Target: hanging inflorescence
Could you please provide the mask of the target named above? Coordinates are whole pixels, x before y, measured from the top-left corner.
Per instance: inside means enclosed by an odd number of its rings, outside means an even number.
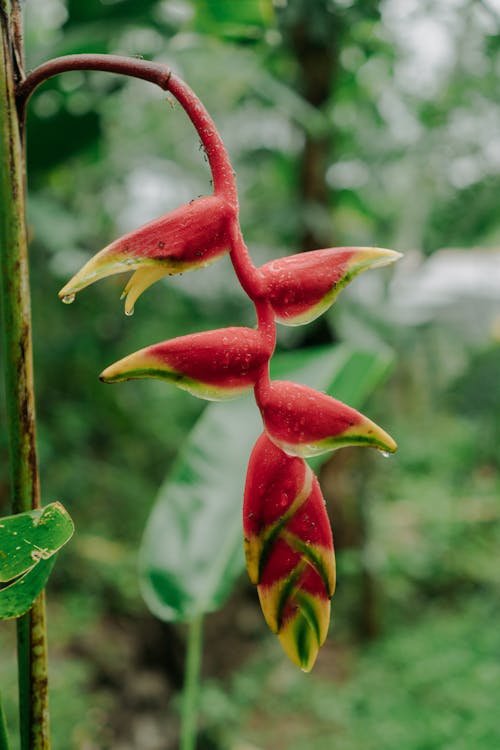
[[[218,400],[234,398],[252,389],[265,427],[250,456],[243,505],[243,522],[246,560],[250,580],[256,585],[266,622],[279,638],[288,656],[306,672],[311,669],[328,630],[331,598],[335,584],[335,566],[332,533],[318,481],[304,459],[347,445],[371,446],[387,453],[396,451],[395,441],[371,420],[341,402],[305,386],[290,382],[269,380],[269,362],[276,344],[275,321],[294,326],[314,320],[332,304],[341,289],[363,270],[394,262],[400,254],[386,249],[367,247],[329,248],[279,259],[256,268],[243,241],[239,222],[237,188],[229,158],[213,122],[195,94],[179,79],[168,71],[163,84],[180,102],[199,134],[211,168],[214,194],[199,198],[116,240],[93,257],[59,292],[63,302],[72,302],[79,291],[105,276],[128,271],[133,272],[123,292],[126,314],[132,314],[135,302],[145,289],[162,277],[204,267],[228,252],[239,281],[256,308],[257,328],[233,327],[183,336],[142,349],[107,368],[100,376],[105,383],[150,376],[167,380],[203,399]]]

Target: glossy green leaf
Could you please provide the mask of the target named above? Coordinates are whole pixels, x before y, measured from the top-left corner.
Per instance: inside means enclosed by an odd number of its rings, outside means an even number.
[[[252,396],[229,403],[209,405],[203,413],[191,433],[168,478],[160,490],[146,528],[140,554],[140,573],[142,593],[151,611],[163,621],[187,621],[200,614],[217,609],[229,594],[235,580],[244,568],[241,523],[241,509],[247,462],[252,448],[263,426]],[[292,352],[276,356],[272,360],[273,378],[288,379],[327,391],[358,408],[366,397],[388,372],[392,359],[390,354],[354,351],[345,345]]]
[[[45,586],[55,561],[55,556],[58,551],[72,536],[74,529],[73,523],[69,515],[60,503],[52,503],[45,508],[2,518],[0,520],[0,619],[7,619],[20,616],[30,608],[34,600]]]

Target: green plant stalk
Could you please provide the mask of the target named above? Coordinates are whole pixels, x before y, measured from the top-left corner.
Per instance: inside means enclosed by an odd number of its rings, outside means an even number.
[[[200,687],[200,679],[203,633],[203,616],[199,615],[189,622],[184,682],[182,698],[181,717],[181,729],[180,750],[196,750],[197,721]]]
[[[6,720],[0,694],[0,750],[9,750],[9,744],[7,728]]]
[[[0,0],[1,47],[0,52],[0,206],[0,266],[6,395],[10,453],[12,512],[17,513],[40,507],[40,494],[36,447],[31,319],[26,225],[25,220],[25,177],[23,143],[15,102],[15,85],[22,77],[22,57],[19,4]],[[21,750],[48,750],[50,746],[48,720],[47,661],[45,600],[42,594],[35,602],[30,612],[18,619],[18,652]]]

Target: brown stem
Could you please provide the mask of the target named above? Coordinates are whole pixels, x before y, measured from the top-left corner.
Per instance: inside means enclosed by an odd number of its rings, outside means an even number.
[[[36,449],[35,416],[29,276],[25,216],[25,172],[21,125],[16,111],[14,85],[21,74],[22,58],[21,16],[18,3],[13,3],[11,15],[4,9],[0,15],[1,37],[0,64],[0,210],[0,273],[2,289],[2,318],[5,352],[5,374],[11,471],[12,508],[15,514],[40,507],[40,491]],[[48,718],[47,653],[45,614],[45,601],[42,594],[34,603],[30,611],[18,620],[18,654],[21,743],[22,750],[47,750],[50,746]]]
[[[342,24],[342,14],[332,8],[323,0],[314,4],[309,3],[305,0],[296,0],[295,4],[283,13],[283,25],[298,72],[297,86],[305,100],[317,110],[323,111],[331,97],[336,81]],[[319,247],[327,247],[332,245],[332,228],[328,219],[331,191],[326,181],[326,173],[333,146],[333,128],[329,127],[320,132],[304,131],[304,147],[300,162],[299,187],[301,205],[307,209],[309,214],[321,216],[320,221],[307,219],[302,231],[300,242],[303,250],[313,250]]]

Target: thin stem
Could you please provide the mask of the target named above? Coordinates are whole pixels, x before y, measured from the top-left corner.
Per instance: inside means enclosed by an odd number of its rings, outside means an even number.
[[[9,743],[7,725],[0,694],[0,750],[9,750]]]
[[[270,305],[266,298],[264,285],[258,270],[253,263],[244,242],[238,217],[234,216],[230,226],[231,251],[230,255],[234,270],[243,289],[253,302],[255,307],[259,329],[266,341],[270,358],[273,354],[276,342],[276,328],[274,314]],[[262,370],[262,377],[269,379],[268,372],[268,362]]]
[[[252,261],[242,235],[238,218],[236,215],[232,220],[229,229],[229,233],[231,245],[231,251],[230,255],[234,270],[243,289],[254,303],[263,295],[262,283],[257,269]]]
[[[263,299],[258,299],[254,302],[257,314],[258,324],[258,329],[261,333],[266,341],[269,353],[269,357],[270,359],[275,349],[276,341],[276,328],[274,314],[271,305],[266,299],[262,298]]]
[[[238,204],[237,190],[234,171],[223,142],[212,119],[199,99],[184,81],[172,74],[169,80],[168,89],[175,97],[187,113],[198,133],[206,152],[213,178],[214,193],[224,194],[225,198],[232,206],[237,216]]]
[[[103,54],[75,54],[54,58],[42,64],[30,72],[17,89],[16,96],[19,110],[23,111],[30,97],[37,87],[47,80],[61,73],[77,70],[91,70],[108,72],[125,75],[145,80],[157,85],[164,90],[168,90],[168,83],[171,73],[165,65],[137,58]]]
[[[22,50],[17,46],[22,38],[19,15],[13,32],[8,13],[0,14],[1,36],[0,69],[0,206],[0,272],[2,288],[2,319],[5,350],[5,376],[10,455],[12,507],[14,514],[40,507],[40,493],[36,444],[31,319],[25,209],[24,159],[20,124],[15,104],[14,83],[19,71],[19,63],[22,59]],[[45,601],[42,595],[35,602],[29,613],[18,620],[18,648],[21,742],[22,750],[45,750],[49,748]]]
[[[195,750],[196,746],[198,706],[199,702],[201,662],[203,633],[203,618],[200,614],[188,624],[188,635],[184,681],[181,712],[181,727],[180,750]]]
[[[234,174],[231,164],[222,140],[212,119],[198,98],[186,83],[172,73],[165,65],[141,59],[101,54],[79,54],[55,58],[44,63],[32,71],[17,89],[17,97],[19,112],[24,114],[26,104],[33,91],[42,83],[55,75],[73,70],[96,70],[126,75],[148,81],[173,94],[186,112],[198,133],[206,152],[213,178],[214,192],[224,194],[227,200],[237,209],[237,192]]]

